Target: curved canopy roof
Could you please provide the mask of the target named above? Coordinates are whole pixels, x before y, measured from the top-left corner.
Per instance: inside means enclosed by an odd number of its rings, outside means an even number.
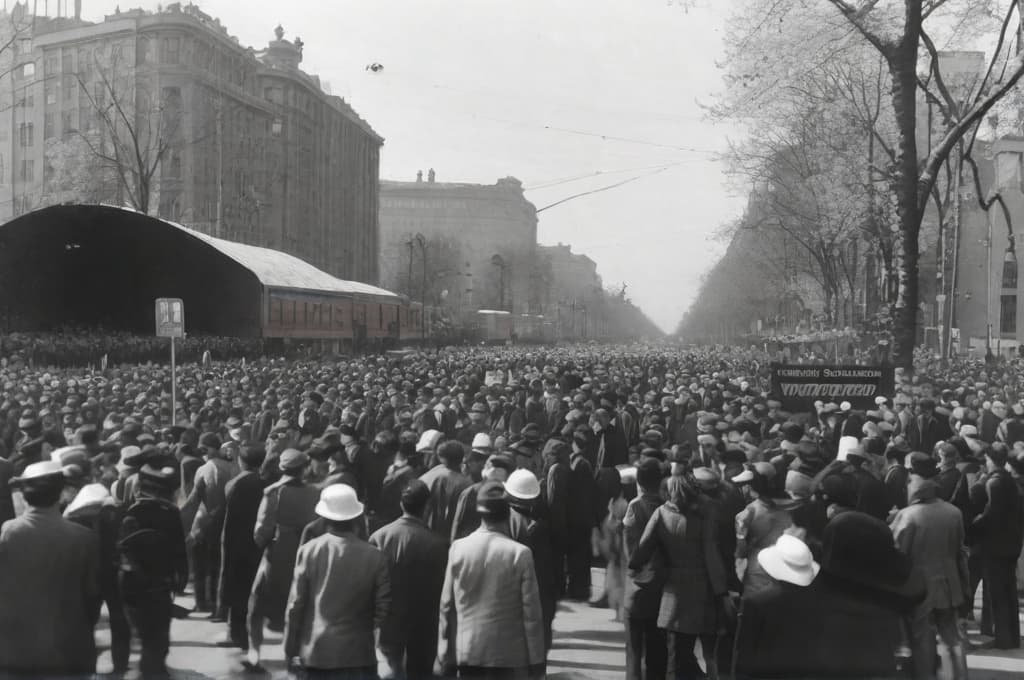
[[[376,286],[339,279],[296,257],[275,250],[228,241],[127,208],[104,205],[63,204],[41,208],[0,225],[0,322],[25,330],[51,330],[71,323],[139,333],[153,332],[153,300],[163,297],[181,298],[188,309],[188,333],[237,337],[258,337],[265,334],[270,312],[268,290],[320,298],[360,298],[369,303],[398,303],[399,296]]]
[[[395,298],[400,296],[385,289],[364,283],[339,279],[296,257],[280,251],[217,238],[168,220],[150,217],[176,228],[206,243],[253,273],[264,286],[275,288],[287,288],[336,293],[350,293]],[[136,210],[106,205],[102,207],[142,215]]]
[[[216,238],[195,229],[162,218],[161,221],[182,230],[188,235],[206,243],[254,273],[261,284],[269,288],[295,288],[311,291],[322,291],[330,293],[357,293],[363,295],[397,298],[391,291],[355,281],[346,281],[335,277],[322,269],[318,269],[304,260],[284,252]],[[137,212],[128,208],[115,208],[129,212]]]

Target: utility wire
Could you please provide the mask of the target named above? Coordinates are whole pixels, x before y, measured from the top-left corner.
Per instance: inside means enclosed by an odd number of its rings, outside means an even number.
[[[616,170],[600,170],[575,176],[539,183],[535,185],[527,187],[523,190],[531,191],[549,188],[563,184],[603,175],[607,175],[648,170],[665,169],[689,162],[691,160],[683,160],[674,162],[640,167],[625,168]]]
[[[567,197],[536,210],[536,214],[567,202],[574,199],[606,191],[626,185],[637,180],[663,172],[669,168],[665,167],[649,172],[640,174],[614,184],[583,192],[578,193]]]
[[[680,146],[630,138],[602,134],[546,125],[543,127],[548,130],[598,138],[608,141],[616,141],[634,144],[646,145],[689,152],[700,153],[715,154],[720,152],[712,150]]]

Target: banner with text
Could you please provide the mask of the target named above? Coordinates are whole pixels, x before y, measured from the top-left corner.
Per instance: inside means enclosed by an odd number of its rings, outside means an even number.
[[[771,368],[771,395],[782,402],[783,409],[790,412],[814,412],[814,401],[842,403],[847,401],[856,409],[866,410],[875,408],[875,397],[882,396],[892,400],[895,392],[895,369],[892,365],[870,366],[821,366],[772,363]]]

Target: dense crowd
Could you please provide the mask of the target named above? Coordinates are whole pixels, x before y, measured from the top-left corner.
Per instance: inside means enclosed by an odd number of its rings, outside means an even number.
[[[1019,362],[939,361],[921,354],[913,377],[900,376],[895,395],[861,411],[846,403],[815,403],[811,413],[785,413],[769,393],[769,355],[758,349],[572,346],[553,348],[467,348],[345,360],[249,360],[186,365],[179,371],[177,409],[171,404],[169,367],[158,365],[50,371],[4,361],[0,375],[0,672],[71,676],[95,673],[94,628],[105,604],[115,673],[127,671],[132,635],[140,639],[142,676],[163,677],[172,617],[205,614],[226,626],[219,646],[244,650],[244,669],[259,673],[266,629],[282,632],[288,665],[309,677],[376,678],[378,648],[394,677],[543,677],[559,600],[568,599],[611,608],[625,627],[628,678],[888,678],[901,672],[901,650],[909,647],[909,668],[916,679],[936,676],[936,637],[948,648],[951,678],[966,678],[965,618],[974,616],[975,594],[982,585],[981,627],[1001,650],[1020,646],[1016,570],[1024,536],[1024,380]],[[591,567],[605,566],[604,593],[592,594]],[[196,598],[193,612],[174,603],[190,584]]]
[[[0,357],[6,357],[9,363],[45,367],[99,367],[105,362],[110,366],[128,363],[167,362],[169,353],[169,339],[115,331],[98,327],[66,327],[57,332],[21,332],[0,334]],[[260,355],[264,349],[263,340],[212,336],[190,335],[177,341],[176,351],[180,361],[199,363],[207,353],[212,360],[223,360]]]

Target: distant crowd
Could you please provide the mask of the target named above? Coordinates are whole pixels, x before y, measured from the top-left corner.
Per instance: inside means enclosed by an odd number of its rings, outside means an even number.
[[[105,604],[115,673],[128,670],[132,636],[141,641],[143,677],[165,677],[172,617],[201,615],[225,623],[221,648],[239,650],[242,669],[262,673],[266,630],[280,631],[290,668],[309,677],[377,678],[377,651],[394,677],[543,677],[560,599],[607,607],[626,629],[627,678],[796,678],[936,676],[936,637],[946,646],[950,677],[966,678],[965,618],[975,616],[1000,650],[1020,646],[1016,575],[1024,534],[1024,380],[1019,361],[936,360],[921,353],[914,376],[901,376],[895,393],[866,408],[819,401],[809,413],[786,413],[768,390],[770,356],[761,349],[631,346],[461,348],[334,360],[256,358],[185,364],[179,374],[179,404],[172,408],[168,365],[109,363],[107,368],[42,369],[0,357],[0,640],[2,672],[71,676],[96,672],[95,625]],[[593,566],[605,568],[602,592],[592,593]],[[194,593],[194,611],[179,607],[186,587]]]

